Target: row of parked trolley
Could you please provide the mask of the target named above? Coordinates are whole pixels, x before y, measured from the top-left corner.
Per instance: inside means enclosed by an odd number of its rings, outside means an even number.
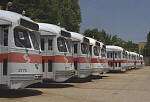
[[[19,14],[10,11],[0,10],[0,86],[9,88],[14,89],[24,88],[29,85],[40,82],[43,82],[43,80],[49,80],[57,82],[63,82],[73,77],[82,78],[86,78],[92,75],[95,76],[99,76],[110,71],[121,71],[123,72],[128,70],[134,68],[142,67],[144,64],[143,60],[143,56],[136,53],[127,51],[122,48],[118,46],[110,45],[105,45],[101,42],[94,39],[75,32],[68,31],[64,28],[52,24],[42,23],[38,23],[33,21],[29,18]]]

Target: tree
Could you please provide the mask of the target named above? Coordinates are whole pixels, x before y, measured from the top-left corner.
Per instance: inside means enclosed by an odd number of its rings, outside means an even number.
[[[118,35],[111,36],[111,34],[106,33],[106,32],[103,28],[102,31],[100,31],[96,28],[95,28],[91,30],[89,29],[85,30],[83,34],[86,36],[94,38],[99,41],[102,41],[104,44],[109,45],[114,45],[122,47],[127,50],[129,51],[138,52],[138,45],[134,43],[131,41],[127,41],[127,42],[117,36]]]
[[[80,7],[78,3],[78,0],[13,0],[13,4],[11,9],[10,10],[15,12],[22,13],[23,10],[27,11],[26,12],[26,16],[27,16],[33,19],[37,18],[39,22],[41,22],[53,24],[59,25],[66,28],[67,30],[71,31],[78,32],[80,31],[80,27],[79,25],[81,22],[81,16]]]
[[[148,32],[147,37],[147,43],[144,48],[143,47],[142,53],[145,57],[149,57],[150,55],[150,32]]]
[[[0,0],[0,5],[4,8],[2,9],[6,9],[8,2],[12,2],[14,0]]]
[[[99,32],[97,28],[96,28],[92,30],[88,29],[84,31],[86,32],[82,33],[86,36],[93,38],[97,40],[101,40],[99,38]]]

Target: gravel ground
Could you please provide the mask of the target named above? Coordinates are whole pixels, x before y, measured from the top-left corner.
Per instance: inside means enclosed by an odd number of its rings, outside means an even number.
[[[57,83],[53,83],[46,85],[39,85],[35,87],[27,88],[23,90],[0,90],[0,102],[150,102],[150,68],[149,66],[134,70],[131,70],[125,73],[113,73],[105,74],[102,79],[95,79],[91,81],[85,82],[79,82]]]

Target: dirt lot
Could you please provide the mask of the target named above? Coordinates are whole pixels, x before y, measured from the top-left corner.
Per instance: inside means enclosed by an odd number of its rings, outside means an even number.
[[[12,90],[0,90],[0,102],[150,102],[150,67],[143,67],[143,68],[130,71],[129,71],[125,73],[113,73],[105,74],[105,75],[102,79],[98,79],[92,80],[91,82],[61,83],[55,83],[47,85],[38,86],[38,88],[27,88],[23,90],[16,91]]]

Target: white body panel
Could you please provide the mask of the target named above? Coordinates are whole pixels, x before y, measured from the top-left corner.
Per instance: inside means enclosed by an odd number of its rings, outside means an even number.
[[[75,67],[74,65],[76,71],[76,75],[80,78],[85,78],[91,75],[92,67],[91,69],[90,61],[90,57],[89,53],[83,53],[82,48],[83,47],[82,44],[85,44],[88,48],[89,46],[89,42],[84,41],[85,38],[86,40],[85,36],[84,36],[81,34],[73,32],[71,32],[71,37],[73,41],[73,46],[74,44],[73,50],[74,54],[73,52],[74,63]],[[76,49],[75,47],[76,45]],[[76,62],[76,66],[75,64]]]
[[[18,30],[18,33],[16,35],[14,29],[17,29],[22,30],[27,32],[32,31],[30,32],[35,31],[31,29],[24,26],[26,25],[21,25],[21,20],[24,20],[27,24],[27,22],[31,24],[36,25],[36,23],[31,20],[31,19],[16,13],[2,10],[0,10],[0,57],[1,61],[0,68],[0,84],[8,87],[8,88],[15,89],[23,88],[29,85],[34,83],[41,82],[42,73],[41,64],[41,57],[39,54],[39,50],[35,50],[33,46],[32,39],[31,39],[29,34],[27,35],[25,35],[29,37],[29,43],[31,44],[30,48],[18,47],[16,47],[16,44],[15,39],[19,39],[26,40],[24,37],[23,33],[21,34]],[[8,36],[6,36],[4,38],[4,34],[8,34]],[[38,35],[35,35],[36,37],[39,36],[38,33],[35,33]],[[20,36],[17,38],[13,35]],[[21,45],[19,46],[24,46],[21,42]],[[7,38],[8,41],[6,41]],[[7,43],[7,45],[4,44]]]
[[[74,69],[72,59],[72,53],[68,51],[68,47],[66,44],[67,48],[67,52],[60,52],[58,48],[57,42],[58,38],[62,38],[66,40],[70,39],[69,37],[65,37],[61,35],[61,31],[69,32],[65,30],[65,29],[55,25],[43,23],[38,23],[40,27],[41,37],[41,39],[44,39],[44,48],[42,52],[42,59],[45,61],[43,67],[43,80],[50,80],[58,82],[63,82],[67,80],[73,76],[74,76]],[[51,41],[51,49],[49,49],[49,41]],[[49,60],[50,62],[47,61]]]
[[[101,44],[100,46],[101,43],[94,39],[89,37],[86,37],[89,39],[90,43],[90,44],[92,51],[90,57],[91,55],[91,63],[92,71],[92,75],[101,75],[99,74],[104,73],[104,69],[103,62],[100,60],[102,59],[101,54]],[[94,50],[95,46],[96,47],[98,52],[96,53],[99,55],[95,55]],[[99,46],[95,44],[98,43],[99,43]]]
[[[122,48],[118,46],[111,45],[107,45],[106,47],[107,55],[108,65],[110,69],[110,70],[115,71],[126,71],[127,69],[126,64],[126,60],[127,59],[123,58],[123,48]]]

